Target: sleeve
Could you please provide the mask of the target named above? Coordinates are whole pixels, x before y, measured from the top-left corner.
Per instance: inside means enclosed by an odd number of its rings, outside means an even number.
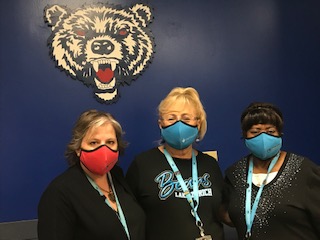
[[[230,176],[232,179],[232,171],[234,171],[230,167],[225,170],[224,179],[224,183],[223,187],[222,198],[224,205],[228,208],[230,200],[231,191],[232,187],[232,183],[230,179]]]
[[[231,184],[227,176],[226,176],[224,180],[224,182],[222,194],[222,198],[223,204],[227,207],[229,206],[230,198],[230,192]]]
[[[70,202],[66,196],[60,190],[53,186],[49,186],[43,194],[40,200],[38,207],[38,240],[69,240],[74,239],[75,217],[74,211]]]
[[[229,214],[229,209],[230,197],[232,185],[228,177],[228,168],[227,170],[225,173],[225,174],[222,191],[222,204],[220,212],[221,216],[222,222],[231,227],[234,227],[234,225],[231,220]]]
[[[215,159],[214,161],[215,169],[216,169],[214,174],[215,176],[216,185],[217,185],[221,195],[220,203],[223,204],[224,204],[223,199],[224,201],[223,196],[225,185],[224,179],[222,173],[222,172],[218,163]]]
[[[307,200],[307,213],[310,219],[311,219],[311,223],[315,230],[317,235],[320,236],[320,184],[320,166],[315,165],[310,169],[312,170],[308,173],[307,190],[306,198]]]
[[[139,169],[135,158],[134,160],[131,164],[128,169],[125,177],[128,184],[131,189],[131,190],[136,198],[139,199],[138,192],[139,194]]]

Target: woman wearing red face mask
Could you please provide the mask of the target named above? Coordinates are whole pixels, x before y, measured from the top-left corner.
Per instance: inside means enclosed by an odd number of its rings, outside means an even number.
[[[90,110],[83,113],[78,120],[73,130],[72,138],[68,146],[65,154],[70,166],[69,169],[55,179],[48,187],[42,195],[38,208],[38,236],[40,240],[103,240],[108,239],[139,240],[144,239],[144,227],[145,217],[143,211],[137,203],[125,181],[121,170],[116,164],[118,160],[118,156],[123,153],[126,144],[122,139],[123,132],[121,126],[110,114],[94,110]]]

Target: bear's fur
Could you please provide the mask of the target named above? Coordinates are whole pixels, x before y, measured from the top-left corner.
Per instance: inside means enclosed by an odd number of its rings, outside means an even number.
[[[154,53],[154,42],[151,32],[147,27],[152,20],[153,16],[151,7],[141,4],[136,4],[131,7],[123,8],[119,6],[104,4],[96,4],[94,5],[85,5],[79,9],[71,10],[64,6],[58,5],[51,5],[46,7],[44,11],[45,20],[52,29],[52,33],[48,39],[48,43],[52,58],[56,61],[56,65],[72,77],[81,81],[88,86],[92,86],[95,96],[99,102],[110,103],[114,102],[118,99],[119,95],[118,89],[119,85],[129,84],[138,77],[151,61]]]

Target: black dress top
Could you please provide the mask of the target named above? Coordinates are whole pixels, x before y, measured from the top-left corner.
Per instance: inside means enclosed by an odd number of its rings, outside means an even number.
[[[281,167],[276,176],[272,181],[264,186],[253,223],[251,240],[275,240],[279,239],[298,240],[320,240],[320,167],[308,159],[304,157],[288,152]],[[237,230],[239,239],[243,239],[246,231],[245,216],[244,210],[245,208],[245,197],[247,184],[248,160],[251,156],[247,156],[236,163],[226,170],[226,181],[229,186],[229,215]],[[251,201],[253,202],[259,188],[252,184],[252,197]]]
[[[39,240],[128,240],[127,235],[120,221],[116,212],[105,203],[105,198],[101,196],[97,190],[93,188],[79,164],[69,168],[69,169],[52,181],[42,196],[38,208],[38,234]],[[145,216],[143,211],[138,204],[130,189],[125,182],[121,168],[115,166],[111,171],[111,173],[118,198],[125,216],[131,239],[132,240],[143,240],[145,232]]]

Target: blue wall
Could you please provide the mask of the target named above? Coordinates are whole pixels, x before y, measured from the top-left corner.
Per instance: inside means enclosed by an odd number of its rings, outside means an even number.
[[[193,86],[199,91],[208,115],[208,133],[198,147],[200,150],[217,149],[219,156],[219,162],[222,170],[247,153],[242,141],[239,120],[242,110],[252,101],[269,101],[278,105],[283,111],[285,119],[284,140],[284,149],[304,155],[319,163],[319,131],[320,113],[319,107],[320,53],[320,1],[302,0],[279,1],[263,0],[239,1],[202,0],[198,1],[182,0],[140,1],[154,7],[154,21],[150,26],[156,41],[156,52],[152,63],[142,76],[129,86],[120,87],[121,97],[117,103],[109,105],[99,103],[92,97],[92,89],[86,87],[79,81],[73,80],[55,67],[55,63],[49,56],[49,50],[46,44],[51,31],[43,19],[43,9],[48,4],[58,3],[73,8],[79,7],[84,3],[95,2],[90,0],[51,0],[14,0],[1,2],[0,15],[0,68],[1,72],[0,93],[0,222],[37,218],[36,208],[41,193],[51,180],[67,167],[63,154],[71,135],[71,129],[77,117],[85,110],[94,108],[110,112],[121,122],[126,133],[125,137],[131,144],[120,161],[125,171],[135,154],[155,146],[160,136],[157,124],[157,104],[175,86]],[[108,2],[130,5],[137,1],[110,1]]]

